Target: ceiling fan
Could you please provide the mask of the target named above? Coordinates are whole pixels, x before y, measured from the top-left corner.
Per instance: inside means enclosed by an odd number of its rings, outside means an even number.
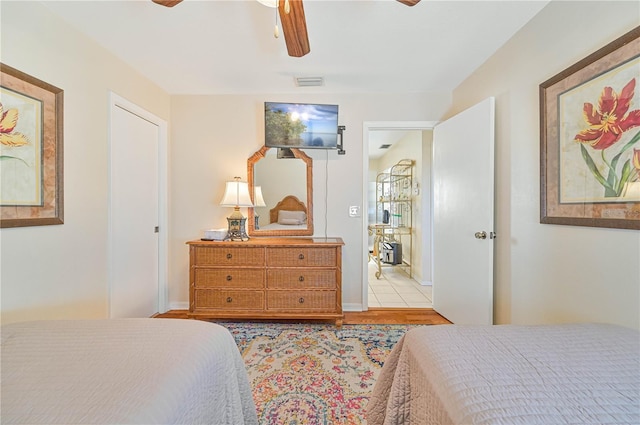
[[[301,57],[310,52],[310,48],[307,31],[303,4],[303,0],[280,0],[276,2],[281,23],[289,56],[296,57]],[[168,7],[172,7],[183,1],[181,0],[151,0],[155,3]],[[399,2],[408,6],[414,6],[421,0],[396,0]]]

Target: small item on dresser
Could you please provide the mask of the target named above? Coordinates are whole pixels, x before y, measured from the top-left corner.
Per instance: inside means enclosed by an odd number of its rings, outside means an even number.
[[[227,233],[227,229],[212,229],[208,230],[205,230],[204,235],[204,237],[200,240],[207,241],[221,241],[225,238]]]

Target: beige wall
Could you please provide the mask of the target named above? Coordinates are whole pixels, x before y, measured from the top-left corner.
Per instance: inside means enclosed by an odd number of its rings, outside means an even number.
[[[108,95],[111,90],[164,119],[169,119],[169,96],[142,76],[94,43],[71,29],[62,21],[54,16],[39,2],[1,2],[2,62],[64,90],[64,225],[4,229],[0,230],[1,262],[1,323],[40,318],[100,318],[108,315],[107,248],[108,139]]]
[[[367,257],[367,247],[363,246],[363,232],[366,216],[351,218],[348,214],[350,205],[364,206],[363,183],[363,121],[401,121],[436,120],[449,105],[449,96],[432,94],[365,95],[351,94],[286,96],[275,94],[271,95],[172,96],[171,108],[172,117],[171,144],[171,221],[169,297],[174,307],[186,308],[188,297],[188,249],[184,242],[201,237],[203,229],[225,227],[228,210],[218,205],[224,186],[223,182],[231,176],[246,176],[246,160],[264,144],[263,102],[270,101],[340,104],[340,125],[346,125],[344,139],[346,155],[338,155],[336,151],[304,150],[313,159],[314,219],[315,236],[338,236],[343,238],[343,302],[346,309],[360,309],[362,304],[363,264]]]
[[[433,278],[432,273],[433,269],[432,258],[432,240],[433,230],[431,225],[432,221],[432,186],[431,188],[432,166],[433,130],[422,131],[422,170],[420,174],[419,188],[420,202],[417,208],[417,213],[421,220],[418,224],[421,228],[421,234],[420,249],[422,274],[420,283],[424,285],[431,285]]]
[[[497,323],[549,323],[583,321],[602,321],[640,328],[640,231],[539,224],[539,137],[538,86],[543,82],[640,24],[640,2],[590,2],[552,2],[480,68],[455,90],[453,106],[448,117],[490,96],[496,96],[496,180],[497,214],[495,314]]]

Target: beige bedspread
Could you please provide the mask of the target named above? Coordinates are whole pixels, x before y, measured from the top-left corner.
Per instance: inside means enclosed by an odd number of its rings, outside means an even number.
[[[426,326],[410,330],[396,346],[384,365],[369,402],[367,421],[369,425],[484,424],[640,424],[640,332],[616,326],[599,324],[577,324],[571,325],[516,326],[512,325],[490,326],[470,326],[456,325]]]
[[[244,364],[231,334],[222,326],[195,320],[159,319],[115,319],[111,320],[42,321],[3,325],[1,331],[1,403],[0,420],[4,424],[257,424],[257,417]]]

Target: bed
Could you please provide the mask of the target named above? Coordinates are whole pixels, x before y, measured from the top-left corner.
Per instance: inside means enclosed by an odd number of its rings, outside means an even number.
[[[508,325],[486,326],[447,325],[418,327],[407,332],[394,348],[384,365],[367,406],[367,425],[484,424],[640,424],[640,332],[618,326],[601,324],[573,324],[527,326]]]
[[[221,326],[203,321],[159,318],[155,319],[61,320],[25,322],[3,325],[1,329],[1,423],[8,424],[257,424],[257,417],[244,364],[231,334]]]
[[[306,205],[295,196],[291,195],[286,195],[274,208],[270,209],[269,218],[269,224],[259,228],[262,230],[306,230],[308,227]]]

